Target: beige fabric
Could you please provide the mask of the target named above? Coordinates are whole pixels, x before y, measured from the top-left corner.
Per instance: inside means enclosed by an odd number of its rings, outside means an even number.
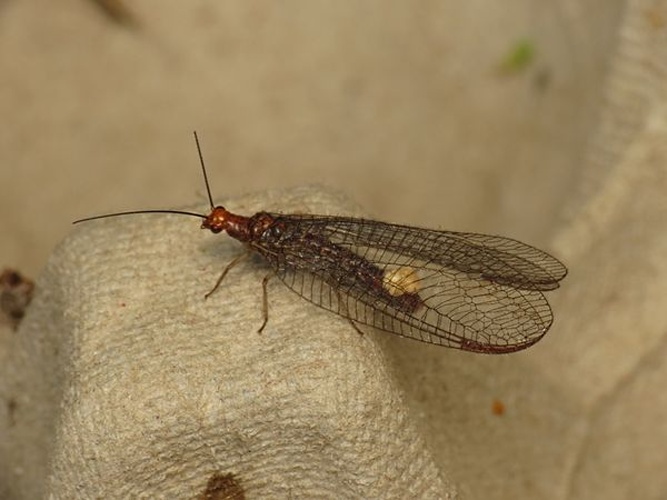
[[[54,251],[39,280],[37,298],[19,333],[0,330],[0,393],[6,411],[0,421],[0,498],[27,499],[48,491],[55,498],[162,496],[197,497],[216,473],[233,473],[250,497],[400,498],[442,496],[458,491],[464,498],[617,499],[666,497],[667,441],[665,270],[667,130],[667,1],[465,2],[284,2],[131,2],[140,26],[120,28],[84,2],[7,1],[0,3],[0,109],[7,125],[1,136],[0,262],[35,275]],[[571,268],[561,290],[550,295],[557,322],[544,340],[523,354],[493,357],[454,352],[377,334],[360,337],[349,324],[300,300],[276,281],[270,287],[271,321],[262,336],[254,333],[261,320],[261,265],[251,261],[234,270],[221,290],[205,302],[201,298],[239,246],[227,238],[198,232],[196,220],[156,216],[120,219],[71,228],[69,220],[106,211],[191,204],[199,184],[189,130],[200,128],[215,193],[230,194],[315,182],[336,186],[363,204],[363,213],[392,221],[512,235],[552,251]],[[262,208],[347,212],[348,203],[319,190],[285,191],[224,200],[241,214]],[[515,41],[526,37],[535,45],[535,61],[513,74],[496,71]]]
[[[270,285],[270,321],[261,335],[256,332],[262,321],[261,282],[268,269],[253,261],[235,267],[215,294],[204,300],[223,267],[243,248],[228,237],[198,232],[199,220],[152,215],[81,224],[54,253],[42,277],[31,317],[24,325],[8,367],[13,376],[9,389],[18,399],[12,446],[33,450],[33,454],[13,457],[14,466],[22,468],[9,479],[24,498],[38,498],[46,492],[55,498],[195,498],[213,474],[232,474],[251,498],[442,498],[448,491],[394,384],[374,337],[359,335],[347,322],[306,303],[275,280]],[[230,201],[228,206],[252,212],[265,205],[320,212],[345,211],[339,201],[316,190],[296,190]],[[19,391],[28,380],[33,387],[23,395]]]

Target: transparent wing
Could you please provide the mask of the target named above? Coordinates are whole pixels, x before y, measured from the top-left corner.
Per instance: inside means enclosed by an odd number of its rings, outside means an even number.
[[[542,251],[512,239],[471,233],[443,232],[351,218],[290,215],[275,217],[287,222],[279,259],[268,257],[282,281],[296,293],[319,306],[348,318],[357,325],[371,327],[425,342],[477,352],[494,353],[512,352],[532,345],[544,335],[553,321],[552,312],[542,291],[555,289],[567,270],[559,261]]]
[[[332,242],[347,245],[366,245],[378,248],[385,248],[396,253],[409,255],[485,279],[519,288],[542,290],[550,290],[558,288],[558,282],[566,276],[567,270],[563,264],[548,253],[514,239],[482,234],[432,230],[351,218],[296,216],[303,219],[298,223],[311,227],[313,231],[322,233],[330,238]]]

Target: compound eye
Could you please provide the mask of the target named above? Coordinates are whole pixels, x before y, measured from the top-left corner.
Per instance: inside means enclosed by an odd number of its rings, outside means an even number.
[[[210,231],[215,234],[219,233],[224,229],[220,226],[214,225],[213,226],[208,223],[209,222],[204,222],[201,226],[200,225],[201,229],[205,229]]]

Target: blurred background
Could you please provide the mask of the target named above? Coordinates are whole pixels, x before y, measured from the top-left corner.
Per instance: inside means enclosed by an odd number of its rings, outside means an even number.
[[[608,69],[620,40],[619,30],[626,3],[619,0],[508,1],[379,1],[349,2],[315,0],[261,1],[89,0],[0,0],[0,115],[4,123],[0,139],[0,266],[11,266],[35,278],[55,247],[72,229],[73,219],[122,210],[180,207],[204,202],[204,194],[192,132],[198,130],[217,202],[249,192],[308,184],[324,184],[347,194],[372,218],[434,228],[494,233],[514,237],[549,250],[554,237],[583,200],[594,178],[583,167],[599,124]],[[517,498],[514,491],[533,492],[530,498],[557,497],[573,462],[566,450],[578,448],[576,419],[581,403],[556,383],[560,373],[549,364],[555,349],[569,350],[563,335],[549,344],[541,343],[524,356],[492,358],[431,349],[396,339],[384,339],[402,377],[409,403],[430,422],[436,459],[473,498]],[[665,17],[649,6],[633,19],[635,31],[664,29]],[[611,168],[613,149],[598,149],[593,168]],[[616,117],[614,132],[633,119],[628,113]],[[555,380],[535,377],[541,366]],[[615,148],[621,141],[614,135],[605,142]]]
[[[583,152],[601,104],[600,91],[623,1],[501,2],[484,1],[350,2],[295,0],[284,2],[255,1],[61,0],[5,0],[0,3],[0,111],[4,124],[0,140],[0,263],[36,276],[54,246],[70,232],[73,219],[117,210],[178,207],[202,201],[203,190],[191,131],[199,130],[214,192],[218,199],[263,189],[321,183],[349,194],[370,217],[428,227],[504,234],[548,247],[548,239],[564,211],[563,195],[577,189]]]

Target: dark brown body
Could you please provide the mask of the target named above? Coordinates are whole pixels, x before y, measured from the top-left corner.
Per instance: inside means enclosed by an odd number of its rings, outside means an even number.
[[[407,313],[413,313],[423,304],[417,293],[392,294],[386,288],[383,281],[384,271],[360,255],[317,234],[310,234],[302,225],[290,223],[290,217],[266,212],[259,212],[250,217],[239,216],[230,212],[218,205],[203,222],[201,227],[216,233],[225,231],[232,237],[244,243],[252,250],[263,256],[276,272],[285,271],[304,271],[318,276],[334,289],[351,290],[365,290],[376,296],[378,300]]]

